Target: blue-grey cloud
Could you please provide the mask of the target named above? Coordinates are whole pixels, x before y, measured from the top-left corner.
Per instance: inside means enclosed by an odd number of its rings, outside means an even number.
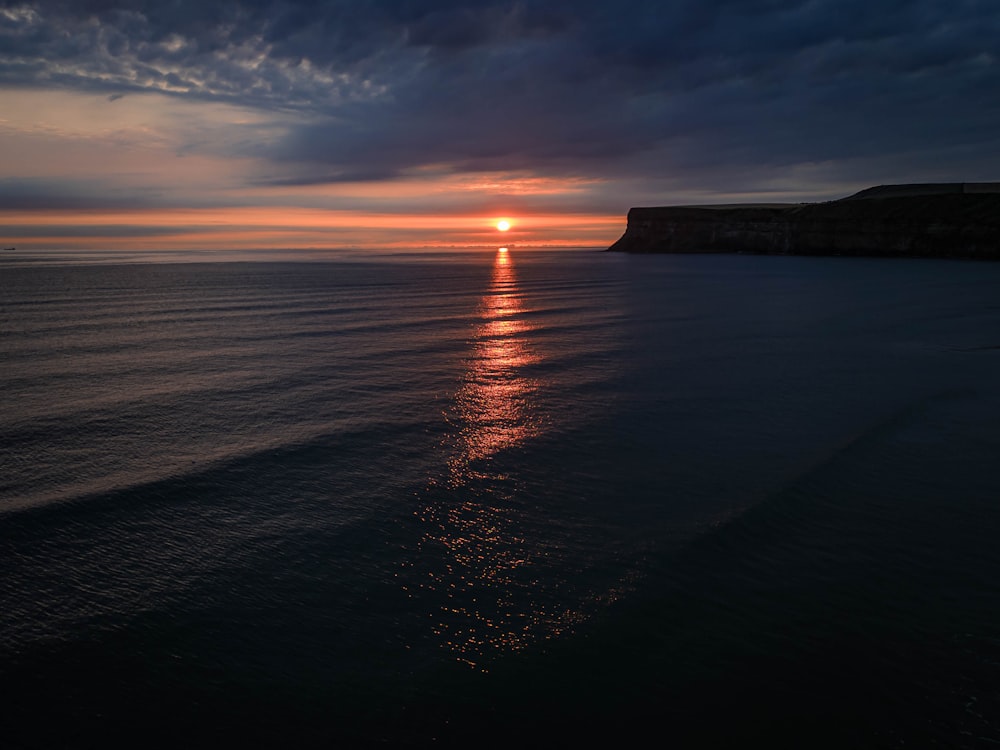
[[[195,0],[116,2],[101,0],[0,1],[0,84],[91,89],[117,96],[136,90],[159,90],[174,96],[216,100],[301,115],[280,139],[257,143],[251,134],[234,135],[234,149],[270,159],[269,179],[286,185],[384,178],[415,171],[527,170],[547,175],[658,176],[672,171],[752,182],[747,176],[803,164],[842,164],[842,178],[876,163],[886,179],[937,177],[949,169],[955,179],[987,178],[1000,172],[1000,5],[986,0],[775,0],[500,0],[475,3],[450,0]]]
[[[126,189],[96,177],[87,180],[27,179],[0,178],[0,211],[15,211],[24,212],[57,210],[138,209],[162,206],[170,203],[161,192],[154,188],[139,190],[133,187]]]

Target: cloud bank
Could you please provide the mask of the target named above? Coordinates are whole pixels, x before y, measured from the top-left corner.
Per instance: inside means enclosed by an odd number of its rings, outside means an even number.
[[[1000,173],[1000,4],[986,0],[676,0],[457,2],[450,0],[169,0],[40,0],[28,2],[0,1],[0,87],[99,93],[112,108],[139,94],[242,108],[274,119],[272,124],[228,122],[224,137],[189,137],[179,149],[231,159],[255,159],[256,167],[247,178],[256,186],[291,187],[497,173],[605,182],[607,204],[677,195],[823,195],[877,181],[996,179]],[[601,197],[591,190],[588,206]]]

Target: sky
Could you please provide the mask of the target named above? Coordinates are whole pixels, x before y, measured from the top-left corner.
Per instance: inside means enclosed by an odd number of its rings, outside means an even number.
[[[1000,181],[1000,2],[989,0],[526,0],[513,1],[379,0],[0,0],[0,244],[28,248],[257,248],[535,246],[600,248],[621,235],[629,206],[826,200],[873,185],[905,182]],[[501,217],[513,224],[506,234],[495,229]]]

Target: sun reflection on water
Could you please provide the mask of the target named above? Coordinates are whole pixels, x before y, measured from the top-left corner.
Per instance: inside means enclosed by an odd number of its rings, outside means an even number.
[[[528,347],[526,336],[532,329],[525,320],[520,291],[509,254],[497,253],[489,290],[482,300],[480,316],[482,321],[475,335],[474,348],[463,383],[455,398],[455,409],[449,420],[457,427],[460,449],[449,461],[451,484],[461,484],[480,475],[482,469],[477,467],[499,452],[520,444],[541,431],[541,420],[534,407],[533,399],[539,384],[523,373],[523,369],[537,362],[539,357]]]
[[[434,561],[417,582],[412,596],[426,597],[434,621],[433,632],[458,659],[481,669],[492,654],[520,649],[535,640],[557,636],[584,617],[546,594],[545,580],[552,586],[552,567],[559,554],[542,528],[525,513],[511,461],[500,460],[503,455],[546,431],[546,419],[537,401],[542,384],[529,370],[542,359],[529,342],[533,327],[524,305],[511,253],[496,252],[490,285],[480,304],[480,317],[466,371],[447,417],[453,431],[449,441],[446,478],[430,485],[425,504],[416,514],[425,527],[418,551],[421,559]]]

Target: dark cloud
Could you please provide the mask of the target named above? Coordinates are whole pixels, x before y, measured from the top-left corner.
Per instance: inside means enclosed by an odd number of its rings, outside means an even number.
[[[129,209],[147,208],[164,205],[163,195],[155,189],[139,190],[133,188],[125,189],[97,178],[82,180],[24,179],[0,178],[0,211],[91,210],[112,208]]]
[[[222,233],[226,228],[215,225],[203,226],[192,225],[176,226],[127,225],[115,224],[104,225],[98,224],[74,225],[70,224],[51,225],[47,222],[33,225],[4,226],[2,232],[5,242],[38,238],[86,238],[168,237],[196,231],[200,233],[211,232]]]
[[[986,178],[1000,172],[1000,5],[986,0],[687,0],[530,0],[469,3],[450,0],[222,0],[142,0],[126,3],[101,0],[0,1],[0,83],[123,92],[145,90],[300,113],[302,121],[276,142],[257,143],[243,135],[247,152],[273,161],[272,181],[289,184],[385,178],[414,171],[526,170],[548,175],[662,175],[670,169],[740,176],[798,165],[841,163],[844,176],[865,160],[892,171],[885,179],[914,179],[951,161],[954,179]]]

